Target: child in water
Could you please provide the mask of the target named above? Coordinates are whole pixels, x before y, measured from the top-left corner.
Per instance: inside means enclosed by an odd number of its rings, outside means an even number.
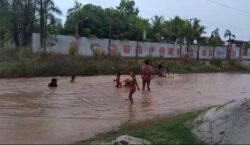
[[[115,80],[113,81],[116,83],[115,87],[118,88],[122,88],[122,83],[120,81],[121,72],[118,72]]]
[[[71,78],[70,82],[73,83],[75,82],[75,75],[72,75]]]
[[[124,87],[125,88],[129,88],[130,86],[130,80],[128,79],[127,78],[124,82],[123,88]]]
[[[140,90],[140,89],[137,82],[135,73],[133,72],[130,73],[131,79],[129,82],[130,86],[129,89],[130,87],[129,95],[129,99],[132,104],[134,103],[133,100],[133,98],[132,97],[136,90],[136,89],[139,90]]]
[[[50,84],[49,82],[48,87],[52,88],[56,88],[58,86],[57,83],[57,79],[56,78],[52,78]]]

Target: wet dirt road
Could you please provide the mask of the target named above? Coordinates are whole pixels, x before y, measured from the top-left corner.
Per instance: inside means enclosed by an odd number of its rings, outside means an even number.
[[[131,105],[126,101],[128,94],[128,90],[124,89],[114,89],[112,80],[115,76],[78,77],[75,84],[69,83],[69,78],[59,78],[59,87],[55,89],[46,88],[50,78],[11,79],[0,79],[0,143],[9,144],[42,144],[51,143],[49,144],[71,143],[86,139],[93,136],[98,133],[109,131],[115,129],[125,122],[151,118],[157,115],[168,114],[168,113],[188,111],[211,105],[222,104],[233,99],[250,98],[250,75],[246,74],[231,74],[219,73],[217,74],[197,74],[177,75],[173,78],[161,79],[154,79],[152,83],[152,92],[147,92],[137,91],[134,96],[135,105]],[[140,77],[136,76],[140,84],[141,82]]]

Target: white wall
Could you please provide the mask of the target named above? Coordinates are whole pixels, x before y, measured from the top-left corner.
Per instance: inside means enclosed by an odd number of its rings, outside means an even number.
[[[161,56],[165,58],[178,58],[180,55],[180,45],[171,44],[163,43],[141,42],[139,44],[139,57],[153,56],[157,57]],[[79,52],[81,55],[89,56],[93,55],[92,49],[100,49],[103,51],[108,52],[108,39],[95,39],[83,37],[79,38],[80,45]],[[70,42],[75,41],[75,36],[68,36],[58,35],[56,36],[52,36],[48,39],[47,44],[47,51],[50,52],[60,53],[64,54],[68,54],[69,50],[69,46]],[[116,51],[120,52],[121,56],[128,57],[135,57],[135,50],[137,45],[136,41],[131,41],[111,40],[111,44],[112,42],[111,51],[117,50]],[[200,46],[199,57],[201,59],[212,59],[213,55],[213,47],[207,46]],[[216,47],[215,50],[214,55],[216,59],[226,59],[227,50],[226,47]],[[35,33],[33,35],[33,44],[32,44],[34,52],[39,52],[40,44],[39,34]],[[234,47],[231,54],[232,59],[238,59],[240,56],[240,48]],[[198,47],[196,46],[190,46],[190,51],[191,55],[195,58],[197,57],[197,53]],[[186,54],[186,50],[187,46],[183,44],[182,49],[182,54]],[[248,55],[241,57],[250,59],[250,48]]]

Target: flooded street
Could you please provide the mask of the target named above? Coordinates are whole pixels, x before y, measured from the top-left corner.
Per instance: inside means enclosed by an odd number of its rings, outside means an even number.
[[[151,92],[137,91],[134,95],[134,105],[130,105],[130,103],[124,100],[128,98],[128,90],[114,88],[113,83],[114,76],[80,77],[76,78],[76,83],[73,84],[69,83],[70,78],[58,78],[59,87],[55,89],[49,89],[47,86],[51,78],[10,79],[0,79],[0,143],[9,144],[32,144],[36,143],[49,144],[71,143],[93,137],[95,134],[108,131],[115,129],[125,122],[145,119],[154,117],[154,116],[168,113],[188,111],[211,105],[215,105],[224,103],[233,99],[250,98],[250,75],[246,74],[233,74],[219,73],[217,74],[195,74],[177,75],[173,78],[159,79],[154,79],[152,83]],[[141,85],[141,78],[137,76],[138,81]],[[123,80],[129,77],[122,77]]]

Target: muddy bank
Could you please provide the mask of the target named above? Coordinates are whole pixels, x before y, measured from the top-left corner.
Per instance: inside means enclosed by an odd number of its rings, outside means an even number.
[[[196,120],[199,124],[194,130],[195,133],[205,142],[209,144],[249,144],[250,142],[250,137],[249,139],[250,133],[250,99],[244,99],[242,100],[234,100],[230,102],[220,106],[212,109],[203,115],[202,115]]]
[[[143,120],[149,118],[159,115],[176,112],[184,112],[212,105],[222,104],[233,99],[248,98],[250,87],[249,74],[229,74],[219,73],[217,74],[196,74],[178,75],[173,78],[152,80],[152,92],[136,92],[134,96],[135,105],[131,105],[125,101],[129,91],[125,89],[114,89],[113,84],[114,76],[78,77],[75,84],[69,83],[70,78],[59,78],[59,86],[56,90],[47,88],[50,78],[9,79],[1,79],[0,82],[0,142],[12,144],[21,143],[27,144],[38,143],[71,143],[86,139],[93,136],[98,133],[104,132],[116,129],[124,122],[129,121]],[[139,84],[141,82],[138,76]]]

